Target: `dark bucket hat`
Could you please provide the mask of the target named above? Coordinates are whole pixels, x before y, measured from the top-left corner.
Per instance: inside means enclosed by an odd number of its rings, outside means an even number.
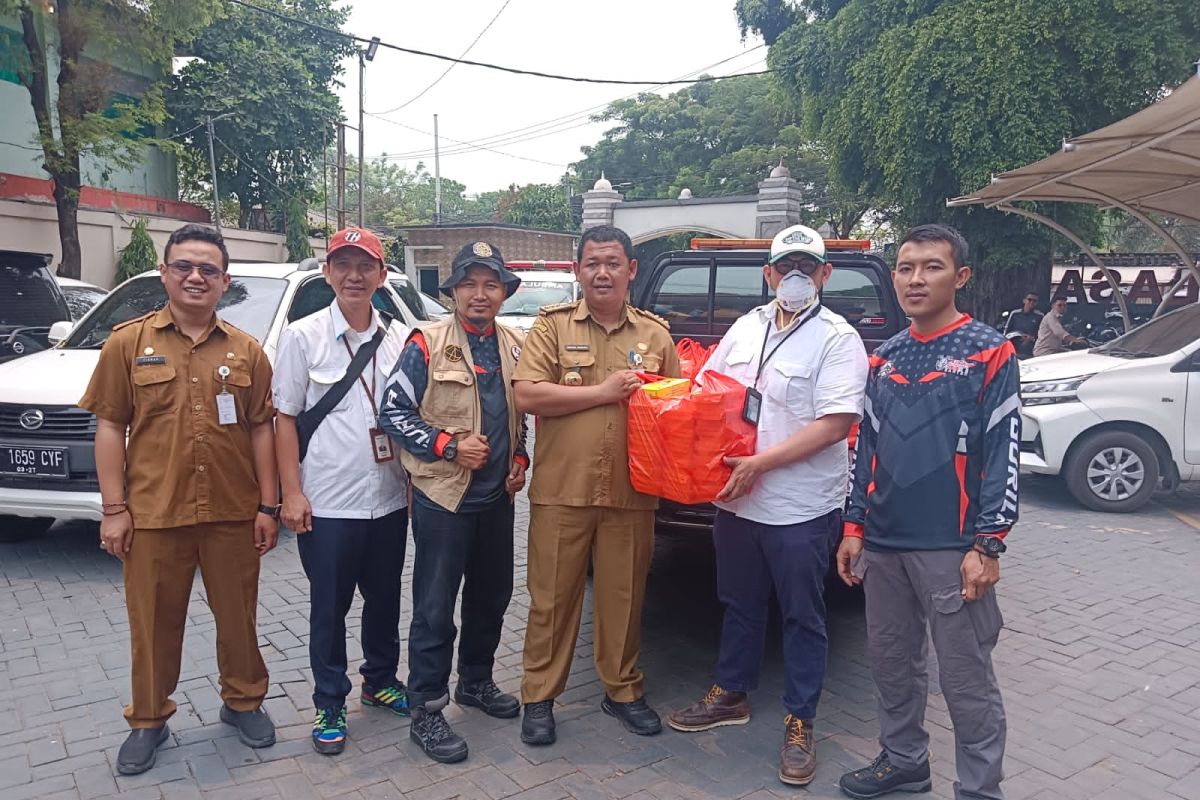
[[[522,280],[506,267],[499,248],[482,241],[478,241],[464,246],[453,260],[451,274],[439,287],[440,291],[448,296],[452,294],[453,288],[463,281],[470,266],[479,265],[489,268],[495,271],[506,288],[506,296],[512,297]]]

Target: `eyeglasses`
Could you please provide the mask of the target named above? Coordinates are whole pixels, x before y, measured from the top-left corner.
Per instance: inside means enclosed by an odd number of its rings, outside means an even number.
[[[196,264],[186,261],[174,261],[167,264],[167,267],[173,271],[176,275],[183,279],[187,279],[194,271],[198,270],[203,279],[207,281],[213,281],[223,276],[225,271],[221,268],[211,264]]]
[[[810,258],[783,258],[773,264],[774,268],[782,275],[786,275],[789,272],[797,270],[808,276],[814,274],[823,264]]]
[[[1024,302],[1037,302],[1038,298],[1036,297],[1026,297]]]

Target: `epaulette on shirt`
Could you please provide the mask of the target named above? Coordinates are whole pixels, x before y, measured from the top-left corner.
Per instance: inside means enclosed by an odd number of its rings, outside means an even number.
[[[544,306],[539,311],[539,315],[547,315],[577,308],[580,301],[572,301],[574,302],[563,303]]]
[[[156,310],[145,314],[115,325],[111,328],[113,332],[118,331],[124,328],[140,322],[144,321],[158,313],[158,310]]]
[[[629,309],[638,315],[654,321],[663,326],[665,329],[670,330],[670,325],[667,320],[647,310],[639,308],[633,306],[629,306]]]

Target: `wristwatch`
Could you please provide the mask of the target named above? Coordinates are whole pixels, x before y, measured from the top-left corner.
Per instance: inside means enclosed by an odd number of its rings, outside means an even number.
[[[984,555],[991,558],[998,558],[1002,553],[1006,552],[1007,548],[1003,540],[996,536],[978,535],[975,539],[975,548]]]
[[[279,519],[280,515],[281,507],[280,505],[269,506],[260,504],[258,507],[258,512],[262,514],[266,515],[275,519]]]
[[[458,452],[457,441],[453,440],[445,444],[442,455],[443,459],[449,462],[453,462],[456,458]]]

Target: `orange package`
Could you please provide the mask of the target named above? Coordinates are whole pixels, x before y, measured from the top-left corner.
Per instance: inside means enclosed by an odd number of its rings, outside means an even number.
[[[706,348],[698,342],[688,338],[677,341],[676,348],[680,363],[681,377],[693,380],[700,371],[709,357],[716,348],[716,344]]]
[[[724,487],[732,471],[723,461],[724,457],[753,455],[756,445],[756,428],[742,418],[746,389],[738,381],[720,373],[709,372],[695,383],[690,394],[674,397],[654,397],[641,390],[635,391],[629,398],[628,439],[629,465],[632,485],[637,491],[686,504],[710,503]]]

